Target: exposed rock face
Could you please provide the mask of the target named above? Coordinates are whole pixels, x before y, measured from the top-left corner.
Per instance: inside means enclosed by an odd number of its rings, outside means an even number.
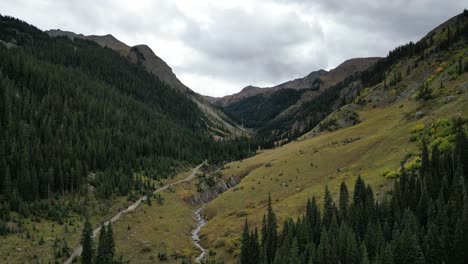
[[[347,60],[326,74],[320,77],[323,82],[324,89],[336,84],[342,81],[347,77],[354,73],[363,71],[370,67],[376,62],[382,58],[376,57],[370,57],[366,58],[355,58]]]
[[[183,92],[192,91],[180,81],[173,72],[171,67],[163,60],[155,54],[149,46],[145,45],[136,45],[130,49],[129,55],[130,61],[141,64],[147,69],[147,71],[152,73],[156,76],[161,80],[166,83],[171,87]]]
[[[282,89],[296,89],[294,90],[308,89],[312,87],[314,82],[318,78],[327,74],[328,72],[322,69],[319,69],[321,70],[311,72],[311,73],[304,77],[285,82],[276,86],[272,87],[273,90]]]
[[[248,87],[243,88],[240,92],[220,98],[213,98],[212,101],[215,104],[219,106],[225,107],[229,105],[242,100],[249,97],[259,94],[265,93],[271,90],[268,88],[262,88],[254,86],[246,86]]]
[[[381,58],[377,57],[371,57],[367,58],[356,58],[348,60],[328,72],[323,69],[309,73],[307,76],[289,81],[283,83],[272,87],[261,88],[253,86],[248,86],[246,87],[236,94],[225,96],[221,98],[210,98],[211,102],[223,107],[229,106],[231,104],[252,96],[262,93],[274,92],[280,89],[293,89],[297,90],[306,89],[312,89],[316,91],[309,93],[305,93],[302,102],[308,101],[318,95],[326,89],[342,81],[347,77],[354,73],[362,71],[368,68]]]
[[[54,30],[50,30],[46,31],[47,34],[52,37],[65,36],[71,39],[73,39],[77,37],[84,38],[82,37],[86,37],[85,36],[81,34],[77,34],[73,32],[60,30],[61,29],[52,29]]]
[[[310,138],[318,135],[322,132],[327,131],[334,131],[343,128],[349,127],[354,125],[360,122],[358,113],[356,111],[357,108],[359,108],[358,106],[353,104],[349,104],[342,107],[326,117],[315,127],[308,133],[305,136],[305,138]]]
[[[235,177],[231,176],[226,181],[220,178],[216,178],[215,183],[212,187],[208,186],[207,184],[203,183],[199,185],[199,192],[195,195],[190,198],[190,202],[193,204],[198,204],[207,203],[211,201],[221,194],[233,187],[237,185],[240,181]]]

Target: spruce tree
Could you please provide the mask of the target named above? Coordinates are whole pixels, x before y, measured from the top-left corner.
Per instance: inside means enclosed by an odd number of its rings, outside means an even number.
[[[317,259],[318,263],[329,264],[333,264],[332,259],[332,248],[331,250],[332,245],[331,245],[327,231],[324,227],[321,233],[320,240],[320,244],[318,245],[317,252]]]
[[[247,264],[251,263],[250,260],[250,248],[251,244],[250,243],[250,236],[248,224],[247,219],[246,217],[245,220],[244,229],[241,238],[241,244],[240,263],[243,264]]]
[[[93,261],[93,247],[92,232],[92,228],[88,218],[86,218],[86,219],[83,230],[82,229],[81,243],[83,248],[82,255],[82,263],[85,264],[91,264]]]
[[[349,199],[349,195],[347,187],[345,182],[343,181],[340,186],[339,208],[339,220],[341,221],[345,221],[347,217],[348,205]]]
[[[112,226],[110,220],[107,229],[105,241],[106,243],[105,249],[106,247],[106,260],[109,262],[107,263],[112,263],[114,259],[115,253],[115,242],[114,242]]]
[[[103,223],[101,226],[101,228],[99,234],[99,239],[97,247],[96,263],[103,264],[107,264],[108,262],[107,255],[108,257],[107,250],[107,245],[106,247],[107,237],[106,227]]]
[[[330,225],[332,220],[333,214],[333,204],[332,198],[327,185],[325,187],[324,202],[323,219],[322,217],[323,225],[327,228],[329,228]]]
[[[268,210],[266,220],[266,225],[265,229],[262,229],[264,240],[262,243],[263,250],[266,258],[265,260],[267,264],[272,264],[275,257],[278,243],[278,236],[277,229],[278,227],[275,213],[273,212],[271,196],[269,193],[268,202]]]
[[[256,227],[254,231],[250,236],[251,253],[250,256],[251,262],[249,263],[255,264],[260,263],[260,249],[258,233],[257,229]]]

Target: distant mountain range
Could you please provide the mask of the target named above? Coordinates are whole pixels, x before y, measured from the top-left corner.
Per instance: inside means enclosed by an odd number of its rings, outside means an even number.
[[[321,91],[344,80],[345,78],[354,73],[362,71],[366,69],[380,59],[379,57],[372,57],[368,58],[356,58],[347,60],[335,68],[329,71],[321,69],[310,73],[307,76],[282,83],[275,86],[262,88],[253,86],[247,86],[237,93],[218,98],[208,97],[207,99],[211,102],[222,107],[226,107],[243,99],[259,94],[271,92],[281,89],[293,89],[297,90],[308,89],[314,89]]]

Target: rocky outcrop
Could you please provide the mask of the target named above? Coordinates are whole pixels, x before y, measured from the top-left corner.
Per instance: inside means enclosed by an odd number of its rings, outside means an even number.
[[[218,196],[233,187],[237,185],[240,181],[235,177],[232,176],[226,179],[218,178],[215,177],[214,184],[209,184],[205,182],[201,182],[198,186],[198,193],[190,197],[190,202],[193,204],[200,204],[207,203],[213,200]]]
[[[355,58],[347,60],[335,68],[329,71],[321,69],[310,73],[307,76],[282,83],[272,87],[261,88],[253,86],[247,86],[237,93],[219,98],[210,98],[211,102],[222,107],[226,107],[234,103],[255,95],[265,93],[270,93],[282,89],[293,89],[297,90],[308,89],[312,89],[313,92],[305,94],[305,97],[301,99],[301,103],[309,100],[319,95],[323,91],[332,86],[344,80],[344,79],[352,74],[365,70],[371,66],[381,58],[377,57],[371,57],[367,58]]]

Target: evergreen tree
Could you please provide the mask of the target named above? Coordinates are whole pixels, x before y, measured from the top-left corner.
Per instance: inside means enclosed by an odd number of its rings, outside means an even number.
[[[250,261],[251,257],[251,253],[250,249],[251,243],[250,239],[251,239],[248,225],[247,218],[245,220],[244,229],[241,238],[242,246],[241,244],[240,263],[243,264],[247,264],[251,263]]]
[[[260,263],[260,247],[258,233],[257,228],[255,228],[254,232],[250,235],[250,239],[251,251],[250,258],[251,262],[249,263],[255,264]]]
[[[320,240],[320,244],[318,245],[317,252],[317,257],[318,263],[328,264],[332,264],[332,246],[329,240],[329,237],[326,229],[324,228],[321,233]]]
[[[322,222],[323,220],[323,225],[327,228],[329,228],[330,225],[332,220],[333,214],[333,203],[331,195],[329,191],[328,186],[325,187],[324,204],[323,217]]]
[[[105,240],[106,255],[106,259],[108,262],[109,263],[113,263],[114,258],[115,254],[115,242],[114,242],[112,226],[111,222],[109,222],[107,229]]]
[[[106,227],[103,223],[101,226],[101,228],[99,234],[99,239],[97,247],[97,252],[96,259],[95,263],[106,264],[110,263],[109,262],[108,260],[107,247],[106,243],[107,241],[107,234]]]
[[[82,230],[81,243],[83,248],[82,255],[82,263],[85,264],[91,264],[93,261],[93,251],[92,228],[88,218],[87,218],[84,225],[83,232]]]
[[[466,160],[460,157],[466,154],[463,148],[467,141],[466,135],[457,130],[457,121],[453,122],[451,132],[455,139],[455,148],[442,150],[433,143],[431,150],[425,139],[422,140],[421,155],[422,161],[420,173],[406,172],[402,166],[399,179],[395,181],[391,198],[376,201],[372,188],[360,177],[356,178],[353,203],[346,207],[347,193],[346,187],[343,183],[340,188],[340,208],[338,212],[342,219],[339,225],[329,190],[325,188],[322,219],[314,197],[307,200],[304,216],[294,221],[290,218],[286,219],[274,245],[277,247],[273,256],[271,249],[272,232],[276,230],[276,219],[271,207],[271,197],[269,197],[268,215],[264,215],[262,226],[262,252],[258,253],[259,263],[340,263],[344,264],[365,263],[385,264],[402,263],[467,263],[468,255],[465,249],[468,242],[468,197],[464,171]],[[254,232],[250,232],[246,229],[243,235],[241,252],[255,248]],[[347,214],[340,214],[347,209]],[[450,129],[444,128],[446,134]],[[257,255],[252,252],[249,256]]]
[[[262,243],[263,251],[266,258],[265,263],[269,264],[273,263],[274,258],[276,254],[277,244],[278,246],[278,239],[276,215],[273,211],[272,204],[271,196],[269,193],[268,202],[268,210],[266,220],[266,226],[262,230],[262,234],[263,238]]]
[[[349,195],[347,187],[345,182],[342,182],[340,186],[339,208],[339,215],[340,221],[345,221],[347,218],[348,205],[349,199]]]

